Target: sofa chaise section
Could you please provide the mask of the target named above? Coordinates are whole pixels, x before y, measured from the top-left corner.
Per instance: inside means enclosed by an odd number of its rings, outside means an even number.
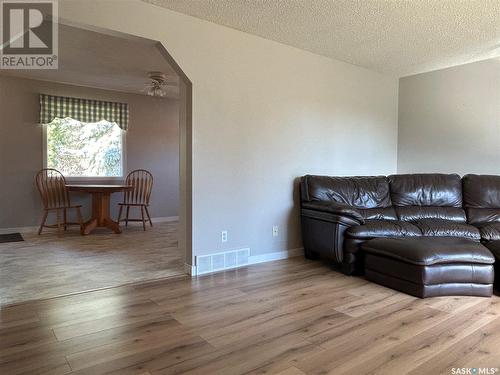
[[[493,265],[495,258],[489,250],[478,242],[464,238],[442,237],[438,238],[424,237],[409,239],[394,239],[380,238],[371,240],[363,244],[363,249],[366,254],[365,265],[365,271],[366,279],[391,288],[422,298],[435,296],[462,295],[490,297],[493,291],[494,271]]]

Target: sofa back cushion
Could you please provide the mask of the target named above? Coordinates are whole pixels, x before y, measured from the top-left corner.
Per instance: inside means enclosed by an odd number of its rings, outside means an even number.
[[[399,219],[406,221],[417,221],[423,219],[437,219],[450,220],[460,222],[465,222],[466,218],[464,210],[462,208],[462,183],[459,175],[455,174],[402,174],[389,176],[390,192],[391,200],[394,206]]]
[[[302,201],[328,201],[341,202],[357,208],[364,209],[381,208],[390,207],[391,203],[389,191],[389,184],[386,176],[368,177],[341,177],[319,176],[307,175],[302,178],[301,195]]]
[[[463,196],[468,222],[472,224],[483,224],[493,222],[500,222],[500,176],[488,175],[479,175],[469,174],[464,176],[462,180],[463,184]]]

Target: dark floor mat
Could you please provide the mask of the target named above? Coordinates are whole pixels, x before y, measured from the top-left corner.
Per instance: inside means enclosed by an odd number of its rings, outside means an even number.
[[[25,241],[24,240],[24,239],[20,233],[11,233],[7,234],[0,234],[0,243],[17,242]]]

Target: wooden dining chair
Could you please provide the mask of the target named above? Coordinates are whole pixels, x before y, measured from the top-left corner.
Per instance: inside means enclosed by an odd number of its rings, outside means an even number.
[[[60,235],[62,226],[66,232],[68,226],[72,225],[76,225],[80,226],[80,232],[83,233],[83,222],[81,212],[81,205],[71,205],[69,193],[66,187],[66,181],[63,175],[56,169],[42,169],[35,175],[35,183],[40,193],[44,208],[44,213],[38,233],[39,236],[42,232],[43,228],[58,228],[58,235]],[[67,209],[75,209],[76,211],[78,222],[76,223],[67,221]],[[56,225],[48,225],[46,222],[48,215],[52,211],[56,211]],[[63,217],[61,222],[61,212]]]
[[[127,175],[125,183],[127,185],[134,186],[131,190],[124,192],[124,198],[123,203],[119,203],[119,208],[118,223],[125,220],[125,226],[128,226],[128,222],[142,222],[144,231],[146,230],[146,226],[145,213],[152,228],[153,224],[148,210],[153,184],[153,175],[148,171],[143,169],[139,169],[131,172]],[[141,211],[141,219],[129,219],[130,207],[140,207]],[[124,206],[126,209],[126,216],[124,220],[121,219]]]

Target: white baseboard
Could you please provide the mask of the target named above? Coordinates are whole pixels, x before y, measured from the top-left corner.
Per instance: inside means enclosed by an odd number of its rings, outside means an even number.
[[[179,220],[179,216],[171,216],[169,217],[159,217],[153,218],[151,219],[153,223],[171,222],[177,221]]]
[[[39,230],[39,226],[25,226],[23,227],[1,228],[0,229],[0,234],[17,233],[17,232],[22,233],[35,233]],[[156,217],[151,219],[153,223],[175,222],[179,220],[179,216],[172,216],[170,217]],[[135,225],[133,224],[142,225],[142,223],[136,222],[130,222],[129,225]]]
[[[184,269],[185,273],[191,276],[196,276],[197,274],[196,266],[190,265],[186,263],[184,265]]]
[[[174,222],[179,220],[179,217],[177,216],[173,216],[169,217],[155,217],[151,218],[151,220],[153,223],[157,223]],[[138,221],[133,221],[135,222],[129,222],[129,226],[132,225],[137,225],[142,226],[142,222]],[[121,225],[124,225],[123,222],[124,224],[123,220]]]
[[[269,253],[262,254],[253,256],[250,255],[249,264],[255,264],[272,261],[290,258],[298,256],[303,255],[303,248],[295,248],[297,249],[292,249],[284,251]]]
[[[303,248],[297,248],[284,251],[274,252],[251,256],[248,259],[248,264],[241,267],[244,267],[255,264],[285,259],[303,255]],[[191,265],[185,264],[185,272],[193,277],[197,275],[197,268],[195,265]],[[202,275],[206,275],[211,273],[205,273]],[[214,271],[213,273],[222,271]]]
[[[37,226],[27,226],[25,227],[3,228],[0,228],[0,234],[19,233],[35,233],[38,231],[39,227]]]

